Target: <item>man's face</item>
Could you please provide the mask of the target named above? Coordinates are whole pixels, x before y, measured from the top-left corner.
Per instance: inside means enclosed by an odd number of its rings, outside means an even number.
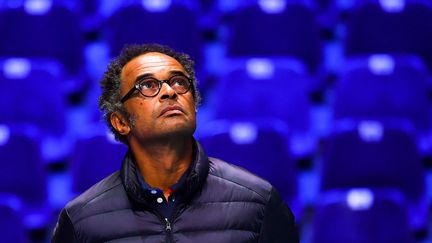
[[[132,97],[124,102],[124,106],[131,116],[134,121],[134,126],[129,124],[130,130],[128,135],[130,140],[145,141],[154,139],[171,137],[173,135],[182,135],[191,136],[195,130],[196,126],[196,115],[195,104],[192,92],[192,87],[186,94],[178,94],[167,84],[163,82],[160,92],[154,97],[145,97],[137,91]],[[166,80],[180,72],[188,76],[184,68],[178,61],[171,57],[161,53],[155,52],[151,52],[139,56],[133,59],[123,67],[121,75],[121,82],[120,93],[122,97],[130,90],[141,76],[147,75],[158,80]]]

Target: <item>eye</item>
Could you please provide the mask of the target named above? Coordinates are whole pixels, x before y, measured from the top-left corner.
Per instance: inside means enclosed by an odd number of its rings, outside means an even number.
[[[182,76],[175,76],[170,79],[170,86],[173,87],[175,86],[180,87],[187,87],[189,84],[188,79],[186,77]]]
[[[156,80],[152,79],[144,79],[146,80],[142,80],[139,84],[140,89],[143,90],[151,90],[158,89],[158,82]]]

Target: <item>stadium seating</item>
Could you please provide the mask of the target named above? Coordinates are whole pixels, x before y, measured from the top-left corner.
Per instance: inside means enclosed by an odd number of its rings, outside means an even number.
[[[410,231],[407,214],[403,198],[398,192],[390,189],[373,190],[366,188],[355,188],[344,190],[336,190],[322,194],[317,206],[313,221],[312,238],[312,243],[343,243],[347,242],[358,243],[391,243],[395,242],[404,243],[411,243],[415,242],[412,232]]]
[[[286,200],[290,202],[296,198],[297,190],[297,177],[296,166],[290,154],[289,147],[287,142],[289,135],[289,130],[286,124],[279,120],[275,119],[259,119],[251,120],[217,120],[208,123],[200,128],[201,132],[199,133],[198,140],[202,145],[209,156],[213,156],[234,164],[243,167],[260,176],[272,182]]]
[[[72,155],[70,163],[72,184],[72,193],[81,193],[97,182],[115,171],[120,169],[123,157],[126,152],[126,148],[127,147],[113,140],[112,135],[95,135],[77,140],[73,149]]]

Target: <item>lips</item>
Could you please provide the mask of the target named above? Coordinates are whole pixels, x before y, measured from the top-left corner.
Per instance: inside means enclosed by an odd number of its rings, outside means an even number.
[[[171,106],[169,106],[163,109],[160,114],[159,116],[162,116],[166,114],[173,114],[180,113],[184,113],[183,109],[179,106],[175,105]]]

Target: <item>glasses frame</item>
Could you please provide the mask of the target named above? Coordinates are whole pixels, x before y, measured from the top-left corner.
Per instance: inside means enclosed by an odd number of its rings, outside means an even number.
[[[162,87],[163,83],[165,83],[172,88],[169,83],[172,79],[180,76],[186,78],[189,84],[189,85],[188,89],[184,92],[180,93],[176,91],[175,90],[176,94],[184,94],[188,92],[191,88],[193,86],[192,81],[192,79],[184,75],[179,74],[171,76],[169,79],[163,80],[159,80],[155,78],[151,77],[147,77],[140,80],[136,82],[132,88],[121,98],[120,102],[123,103],[133,96],[136,90],[137,91],[142,95],[145,97],[154,97],[158,95]],[[150,95],[146,95],[141,92],[140,87],[141,81],[146,80],[146,79],[150,79],[154,80],[158,82],[158,88],[157,92],[153,95],[149,96]]]

